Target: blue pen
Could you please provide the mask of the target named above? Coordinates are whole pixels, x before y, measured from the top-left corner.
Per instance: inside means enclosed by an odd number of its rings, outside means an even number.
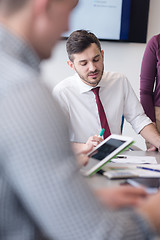
[[[105,129],[103,127],[100,132],[99,136],[102,137],[105,131]]]
[[[155,169],[144,167],[137,167],[137,168],[151,171],[160,172],[160,170],[159,169]]]

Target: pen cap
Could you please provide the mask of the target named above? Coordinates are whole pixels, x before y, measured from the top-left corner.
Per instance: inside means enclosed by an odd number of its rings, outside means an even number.
[[[105,131],[105,129],[103,127],[100,132],[99,136],[103,136],[103,135]]]

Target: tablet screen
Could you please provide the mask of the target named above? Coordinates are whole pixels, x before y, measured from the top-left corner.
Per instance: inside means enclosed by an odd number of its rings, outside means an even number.
[[[81,168],[85,176],[90,176],[92,175],[98,171],[108,162],[114,157],[118,154],[125,150],[134,142],[132,138],[114,134],[112,134],[102,142],[92,151],[88,154],[89,159],[90,157],[89,161],[87,165]]]
[[[99,160],[99,161],[104,159],[104,158],[110,154],[120,146],[124,143],[125,143],[125,141],[117,139],[110,138],[109,140],[96,150],[94,151],[96,152],[92,152],[92,153],[89,157],[95,158],[95,159]]]

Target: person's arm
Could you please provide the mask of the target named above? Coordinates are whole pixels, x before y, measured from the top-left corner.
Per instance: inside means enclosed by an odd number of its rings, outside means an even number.
[[[159,49],[156,36],[155,36],[151,38],[151,39],[148,43],[145,50],[143,58],[141,67],[140,82],[140,100],[145,112],[150,118],[154,123],[155,121],[155,114],[153,98],[153,91],[155,80],[155,79],[157,72],[157,53],[155,52],[159,51]]]
[[[106,188],[98,189],[94,191],[96,195],[96,196],[101,203],[106,206],[107,205],[112,208],[114,209],[119,208],[133,206],[139,206],[143,203],[147,196],[147,194],[144,188],[137,188],[127,185],[122,185],[124,186],[110,187]]]
[[[155,230],[156,228],[156,230],[160,236],[160,216],[159,218],[160,212],[160,208],[158,207],[160,200],[160,192],[157,194],[153,195],[148,198],[149,199],[145,201],[144,204],[141,205],[136,211],[146,218],[150,223]],[[151,220],[152,218],[152,222]]]
[[[146,126],[140,131],[141,136],[147,141],[149,142],[154,146],[160,151],[160,136],[154,124],[150,124]]]

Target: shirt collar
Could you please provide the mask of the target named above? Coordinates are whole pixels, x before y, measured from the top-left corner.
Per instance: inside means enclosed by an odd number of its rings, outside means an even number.
[[[77,81],[77,85],[78,83],[80,93],[83,93],[91,91],[92,88],[93,90],[93,87],[88,85],[82,81],[78,74],[76,72],[75,76]],[[96,87],[105,87],[106,84],[105,83],[104,78],[106,77],[106,73],[104,72],[101,79],[99,83]]]
[[[32,47],[27,44],[24,40],[15,35],[7,29],[4,25],[0,24],[0,47],[3,51],[16,58],[25,63],[35,70],[39,72],[40,70],[40,66],[39,68],[40,63],[40,59]]]

